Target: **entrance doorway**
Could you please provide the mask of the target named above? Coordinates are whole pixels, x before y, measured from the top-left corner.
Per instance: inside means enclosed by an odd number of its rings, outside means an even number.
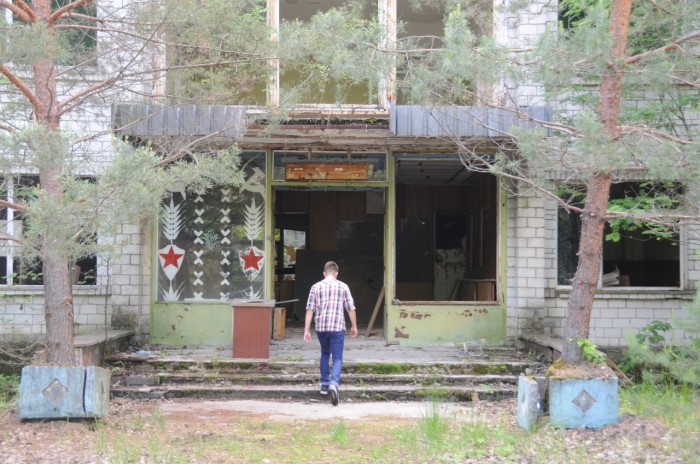
[[[339,279],[349,285],[355,301],[358,325],[366,326],[370,320],[376,303],[384,284],[384,226],[385,194],[384,189],[347,190],[274,188],[275,268],[275,297],[277,301],[295,300],[281,305],[287,309],[287,320],[303,322],[305,315],[305,306],[311,285],[322,279],[323,265],[330,260],[337,262],[340,270]],[[375,332],[381,326],[382,317],[377,317],[374,326]]]

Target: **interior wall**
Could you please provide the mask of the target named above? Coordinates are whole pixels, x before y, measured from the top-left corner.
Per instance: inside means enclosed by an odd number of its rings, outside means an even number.
[[[403,184],[397,185],[396,202],[396,299],[407,301],[420,301],[469,300],[490,301],[495,299],[495,286],[497,266],[497,185],[495,176],[485,174],[473,176],[471,183],[458,186]]]

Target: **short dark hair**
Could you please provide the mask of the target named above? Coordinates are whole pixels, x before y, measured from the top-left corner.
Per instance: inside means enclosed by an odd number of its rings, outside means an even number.
[[[337,264],[333,261],[328,261],[324,266],[324,273],[329,273],[334,272],[332,273],[337,273],[339,272],[339,268]]]

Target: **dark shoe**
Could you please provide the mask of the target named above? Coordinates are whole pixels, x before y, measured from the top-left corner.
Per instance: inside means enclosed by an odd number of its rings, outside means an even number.
[[[329,390],[330,391],[331,403],[333,406],[337,406],[339,401],[339,393],[336,385],[330,385]]]
[[[326,395],[328,394],[329,386],[327,385],[321,385],[320,390],[320,394],[322,395]]]

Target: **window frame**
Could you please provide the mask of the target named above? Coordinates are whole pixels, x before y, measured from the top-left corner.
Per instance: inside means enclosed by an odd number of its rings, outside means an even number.
[[[13,209],[9,208],[2,208],[3,213],[0,217],[0,225],[9,239],[0,242],[0,258],[5,259],[5,274],[0,276],[0,288],[27,288],[40,289],[44,287],[43,277],[42,276],[39,283],[14,283],[17,279],[14,275],[16,271],[16,261],[20,259],[19,254],[15,253],[16,246],[9,243],[16,241],[9,238],[15,236],[16,225],[16,221],[21,220]],[[15,174],[5,177],[10,177],[10,181],[6,182],[7,188],[6,197],[11,203],[14,199],[15,185],[18,179],[35,179],[38,184],[39,180],[39,174]],[[96,256],[83,258],[81,261],[88,259],[95,259],[95,264],[93,268],[85,271],[88,272],[93,271],[94,275],[91,280],[95,282],[81,284],[79,280],[71,285],[73,285],[81,288],[97,286],[99,264]],[[43,267],[43,262],[38,259],[37,264],[38,267]],[[71,272],[74,272],[77,261],[71,266]]]
[[[601,249],[601,263],[598,280],[596,288],[598,292],[623,293],[640,293],[652,291],[673,291],[682,292],[688,290],[687,267],[688,263],[686,257],[688,249],[688,233],[686,227],[681,226],[678,231],[678,262],[679,282],[679,286],[623,286],[619,285],[615,286],[603,286],[603,281],[604,243]],[[559,270],[560,262],[559,249],[560,251],[559,232],[560,228],[559,211],[561,207],[557,205],[555,217],[555,241],[556,245],[555,250],[556,261],[555,276],[556,290],[566,292],[572,288],[572,284],[564,284],[560,282]],[[621,183],[642,183],[647,181],[641,180],[627,180]]]

